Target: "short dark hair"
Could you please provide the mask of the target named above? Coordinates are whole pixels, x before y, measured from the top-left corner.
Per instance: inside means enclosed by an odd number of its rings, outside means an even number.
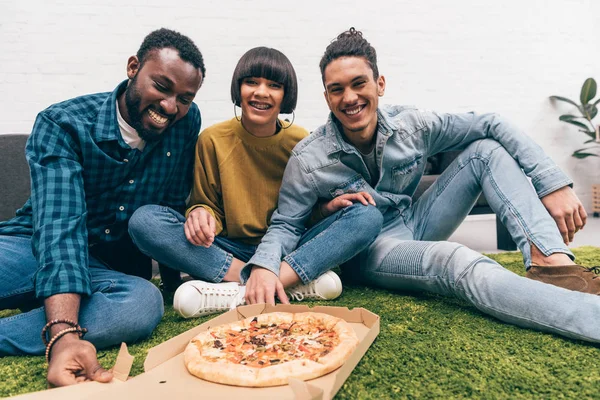
[[[137,53],[137,57],[141,68],[147,59],[151,57],[154,50],[159,50],[165,48],[171,48],[177,50],[181,59],[191,64],[196,68],[200,68],[203,81],[206,74],[203,57],[199,49],[190,38],[175,31],[166,28],[162,28],[152,32],[145,37]]]
[[[324,73],[327,66],[336,59],[342,57],[362,57],[366,60],[373,72],[373,76],[376,81],[379,76],[376,51],[364,37],[361,31],[357,31],[353,26],[350,29],[338,35],[327,47],[324,54],[321,59],[319,64],[323,82],[325,78]]]
[[[240,59],[234,71],[231,83],[231,97],[234,104],[241,107],[241,97],[240,88],[243,79],[248,77],[265,78],[283,85],[284,89],[284,96],[281,108],[281,112],[287,114],[292,113],[296,108],[298,90],[296,73],[289,59],[281,52],[275,49],[264,47],[256,47],[246,52]]]

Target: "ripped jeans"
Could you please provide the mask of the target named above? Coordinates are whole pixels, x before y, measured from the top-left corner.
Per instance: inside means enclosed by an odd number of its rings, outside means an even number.
[[[465,149],[413,206],[395,218],[387,219],[378,238],[360,255],[360,274],[370,284],[390,289],[427,291],[463,299],[485,313],[511,324],[558,334],[572,338],[600,343],[600,297],[569,290],[522,277],[504,268],[496,262],[460,244],[445,241],[465,218],[482,190],[491,207],[501,219],[522,252],[526,268],[531,264],[531,243],[544,254],[561,253],[574,257],[563,241],[555,222],[541,203],[526,177],[515,161],[498,142],[486,139],[475,142]]]

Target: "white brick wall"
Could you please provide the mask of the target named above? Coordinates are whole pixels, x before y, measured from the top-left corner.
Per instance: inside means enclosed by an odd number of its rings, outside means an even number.
[[[586,205],[590,205],[590,183],[599,183],[600,159],[576,160],[569,156],[585,139],[584,135],[556,120],[567,108],[550,104],[547,96],[556,94],[578,99],[579,87],[585,78],[593,76],[600,82],[599,24],[600,2],[596,0],[517,1],[445,0],[414,1],[402,0],[375,1],[191,0],[170,1],[144,0],[117,1],[83,0],[28,1],[0,0],[0,133],[29,131],[38,111],[55,102],[86,93],[111,90],[124,78],[127,58],[136,52],[145,34],[161,26],[176,29],[194,39],[204,54],[207,67],[207,78],[196,99],[204,118],[203,127],[232,116],[229,88],[232,71],[239,57],[249,48],[263,44],[280,49],[293,61],[300,81],[300,93],[296,122],[312,130],[323,122],[328,112],[323,98],[318,62],[326,46],[334,36],[351,26],[361,29],[378,51],[380,71],[387,78],[387,90],[383,102],[412,104],[441,111],[495,111],[514,121],[535,138],[556,161],[575,179],[577,191]]]

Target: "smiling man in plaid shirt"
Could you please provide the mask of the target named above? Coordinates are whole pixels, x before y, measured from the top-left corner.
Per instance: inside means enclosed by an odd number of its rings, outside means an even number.
[[[129,58],[127,65],[128,80],[123,82],[112,92],[88,95],[53,105],[39,114],[26,147],[26,154],[31,171],[32,185],[31,197],[12,220],[0,224],[0,309],[21,308],[30,311],[0,320],[0,355],[45,354],[49,359],[48,380],[51,385],[62,386],[86,380],[109,381],[113,375],[99,366],[95,349],[147,337],[159,322],[163,312],[162,296],[156,287],[138,276],[149,277],[149,259],[143,257],[131,243],[127,231],[128,220],[137,208],[146,204],[159,204],[183,210],[190,187],[194,148],[200,128],[200,113],[193,100],[206,74],[202,54],[190,39],[174,31],[161,29],[148,34],[136,55]]]

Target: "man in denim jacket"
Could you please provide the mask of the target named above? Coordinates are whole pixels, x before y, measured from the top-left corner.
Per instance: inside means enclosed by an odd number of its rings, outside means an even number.
[[[327,48],[320,64],[326,100],[331,111],[328,121],[296,146],[285,172],[278,205],[268,231],[256,253],[242,272],[242,278],[247,278],[251,265],[253,273],[248,279],[246,292],[267,291],[276,281],[281,258],[294,248],[314,205],[347,193],[368,192],[384,218],[383,228],[373,243],[358,256],[361,277],[370,284],[392,289],[425,290],[466,300],[482,311],[510,323],[590,341],[600,341],[600,331],[594,322],[600,314],[600,284],[590,269],[575,265],[567,245],[586,220],[585,210],[571,188],[572,182],[533,141],[513,125],[494,114],[440,114],[409,107],[378,107],[378,98],[384,94],[385,78],[378,73],[375,49],[353,28],[341,34]],[[492,260],[462,245],[445,241],[468,214],[481,192],[506,226],[523,254],[528,277],[521,277],[507,270]],[[414,205],[411,198],[423,174],[427,157],[449,150],[463,151]]]

